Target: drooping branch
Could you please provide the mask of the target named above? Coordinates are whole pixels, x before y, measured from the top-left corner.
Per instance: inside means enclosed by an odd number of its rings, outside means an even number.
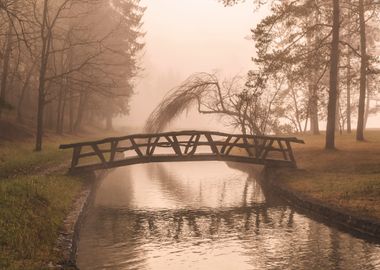
[[[145,129],[149,132],[158,132],[163,130],[165,126],[184,111],[192,106],[197,102],[199,111],[201,112],[201,105],[206,93],[209,92],[217,91],[219,84],[214,75],[206,73],[196,73],[183,82],[181,85],[169,92],[167,96],[163,100],[155,109],[147,120]]]

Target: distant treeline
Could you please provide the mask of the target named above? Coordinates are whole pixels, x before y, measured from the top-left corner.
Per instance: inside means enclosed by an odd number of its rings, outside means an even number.
[[[144,46],[141,29],[143,15],[145,11],[138,0],[113,0],[109,1],[97,0],[0,0],[0,82],[0,117],[36,127],[36,150],[41,150],[44,127],[52,129],[60,134],[64,132],[80,132],[84,125],[92,124],[99,127],[112,128],[112,120],[115,116],[128,113],[128,103],[134,87],[134,79],[139,71],[138,54]]]

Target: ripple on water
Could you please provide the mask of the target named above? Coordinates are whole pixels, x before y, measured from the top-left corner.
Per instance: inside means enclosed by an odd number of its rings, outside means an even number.
[[[285,203],[270,195],[270,191],[263,189],[249,173],[230,168],[223,163],[214,162],[206,163],[187,163],[164,165],[138,165],[116,170],[101,182],[80,234],[78,261],[80,269],[199,269],[366,269],[380,269],[380,245],[356,238],[349,234],[341,232],[299,214]]]

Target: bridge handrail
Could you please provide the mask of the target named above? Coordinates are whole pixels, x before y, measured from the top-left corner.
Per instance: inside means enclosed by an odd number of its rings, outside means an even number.
[[[304,144],[304,141],[299,139],[295,137],[284,136],[262,135],[256,135],[232,134],[220,132],[210,131],[187,130],[183,131],[178,131],[157,133],[139,134],[134,134],[125,136],[117,137],[110,137],[100,140],[81,142],[69,144],[63,144],[59,146],[59,149],[67,149],[75,147],[86,146],[97,144],[103,144],[112,142],[117,141],[121,141],[131,139],[145,139],[161,137],[168,136],[175,136],[198,135],[204,135],[209,134],[207,135],[222,136],[232,136],[236,138],[257,139],[270,139],[281,140],[296,143]]]

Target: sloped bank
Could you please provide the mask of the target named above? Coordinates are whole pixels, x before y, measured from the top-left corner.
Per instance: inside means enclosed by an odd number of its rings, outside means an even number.
[[[78,269],[76,260],[78,248],[78,244],[80,240],[80,231],[88,209],[94,197],[98,184],[108,173],[108,171],[98,171],[82,174],[81,177],[85,179],[86,183],[80,193],[75,200],[69,213],[65,218],[63,228],[59,235],[57,242],[56,249],[59,253],[61,257],[58,261],[50,265],[50,268],[57,269],[72,270],[76,270]]]
[[[60,254],[60,259],[54,263],[49,263],[49,268],[62,269],[78,269],[76,266],[76,258],[77,246],[79,239],[79,234],[80,228],[84,218],[86,210],[90,201],[90,197],[94,189],[93,181],[97,178],[95,173],[88,173],[88,174],[80,176],[86,179],[86,183],[83,187],[81,191],[76,198],[72,205],[72,208],[66,217],[63,223],[62,229],[59,233],[55,250],[57,252]]]
[[[332,205],[327,204],[291,189],[278,181],[280,170],[273,168],[265,168],[262,172],[262,180],[264,185],[269,185],[273,192],[278,194],[292,205],[301,210],[316,215],[327,223],[336,225],[353,233],[365,237],[376,238],[376,240],[380,240],[380,222],[376,220],[366,217],[361,217]]]

